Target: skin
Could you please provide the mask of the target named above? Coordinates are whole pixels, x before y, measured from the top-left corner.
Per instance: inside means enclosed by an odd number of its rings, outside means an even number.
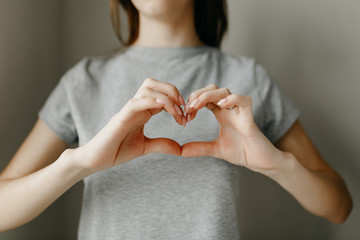
[[[94,173],[126,162],[143,155],[156,152],[184,156],[213,156],[237,165],[243,166],[272,178],[294,197],[305,209],[314,214],[325,218],[334,223],[343,223],[352,209],[352,200],[343,180],[322,158],[297,120],[287,133],[274,145],[262,134],[254,122],[252,112],[252,101],[250,97],[234,94],[228,89],[210,85],[191,93],[183,112],[178,106],[185,105],[184,99],[174,85],[149,78],[145,80],[139,90],[93,139],[86,144],[75,149],[71,149],[60,139],[39,119],[30,133],[0,176],[0,231],[5,231],[22,225],[32,220],[77,182]],[[166,47],[195,46],[202,45],[195,32],[192,13],[193,7],[191,0],[133,0],[140,13],[140,29],[139,38],[134,42],[135,46]],[[181,146],[173,140],[164,138],[150,139],[143,134],[144,126],[152,116],[164,110],[171,114],[177,123],[184,126],[196,116],[197,111],[204,107],[212,111],[219,123],[221,129],[218,138],[211,142],[192,142]]]

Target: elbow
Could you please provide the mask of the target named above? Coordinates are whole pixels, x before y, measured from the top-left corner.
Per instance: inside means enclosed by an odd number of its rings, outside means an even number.
[[[0,219],[0,235],[5,232],[11,230],[12,230],[21,226],[28,222],[26,222],[19,224],[14,224],[10,222],[10,223],[4,219]]]
[[[335,224],[341,224],[345,222],[348,218],[351,212],[353,207],[353,203],[351,198],[349,194],[346,200],[345,198],[342,204],[336,209],[338,209],[337,214],[334,215],[330,218],[328,218],[329,221]]]
[[[0,220],[0,235],[6,231],[11,230],[10,228],[5,228],[7,227],[3,224],[3,220],[1,218]]]

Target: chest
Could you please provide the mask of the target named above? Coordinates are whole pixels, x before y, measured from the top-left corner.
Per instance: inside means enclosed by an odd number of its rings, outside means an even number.
[[[107,123],[113,115],[120,111],[129,99],[133,97],[143,82],[149,75],[148,71],[136,69],[132,69],[132,65],[127,65],[129,69],[120,69],[111,74],[102,76],[85,89],[91,89],[91,91],[79,92],[78,97],[72,102],[79,103],[73,110],[77,112],[75,121],[79,139],[79,144],[83,145],[96,135]],[[162,69],[158,66],[153,69],[151,77],[175,85],[186,100],[191,92],[204,87],[210,84],[215,84],[221,87],[228,87],[232,92],[247,95],[251,95],[251,85],[247,84],[251,80],[247,77],[240,77],[237,79],[228,76],[228,72],[221,69],[216,61],[209,61],[204,65],[186,64],[186,72],[183,67],[170,69]],[[218,136],[219,128],[218,124],[211,111],[204,108],[199,111],[195,119],[189,123],[185,128],[177,124],[171,115],[164,111],[152,117],[146,125],[144,131],[145,135],[151,138],[160,137],[170,138],[181,144],[192,141],[210,141],[214,139]]]

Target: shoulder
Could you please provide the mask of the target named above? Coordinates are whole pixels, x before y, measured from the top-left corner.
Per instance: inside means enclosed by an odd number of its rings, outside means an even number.
[[[231,54],[219,51],[218,51],[217,55],[218,55],[220,65],[222,72],[226,76],[225,79],[231,79],[230,81],[235,84],[237,83],[244,87],[246,86],[253,89],[264,89],[264,86],[269,86],[272,82],[270,75],[266,69],[255,59],[241,54]]]
[[[222,65],[229,68],[235,67],[237,69],[241,69],[252,70],[256,63],[256,60],[254,59],[241,54],[232,54],[224,52],[221,50],[214,48],[212,48],[212,54],[217,58],[221,65]]]
[[[229,71],[234,71],[241,74],[242,76],[244,75],[252,79],[252,80],[259,81],[268,80],[269,76],[268,72],[266,70],[256,59],[240,54],[233,54],[227,53],[220,51],[218,51],[217,55],[218,55],[220,62],[223,67],[223,69],[225,69]]]
[[[216,51],[220,58],[227,63],[229,63],[246,66],[250,66],[255,64],[256,62],[256,60],[254,58],[248,57],[242,54],[235,54],[224,52],[220,50],[218,50]]]
[[[118,62],[123,56],[123,48],[118,49],[99,55],[91,55],[85,56],[79,60],[76,64],[66,71],[64,75],[62,76],[61,81],[64,84],[70,87],[74,87],[77,85],[88,84],[93,83],[91,84],[98,83],[106,75],[110,73],[115,70]]]

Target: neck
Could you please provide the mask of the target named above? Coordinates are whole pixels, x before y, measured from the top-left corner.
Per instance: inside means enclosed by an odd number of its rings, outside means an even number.
[[[136,46],[151,47],[172,47],[195,46],[199,46],[204,45],[197,36],[195,28],[193,13],[190,11],[188,11],[187,16],[183,16],[180,18],[168,20],[170,19],[165,20],[160,18],[150,18],[146,16],[139,14],[139,34],[137,39],[132,45]]]

